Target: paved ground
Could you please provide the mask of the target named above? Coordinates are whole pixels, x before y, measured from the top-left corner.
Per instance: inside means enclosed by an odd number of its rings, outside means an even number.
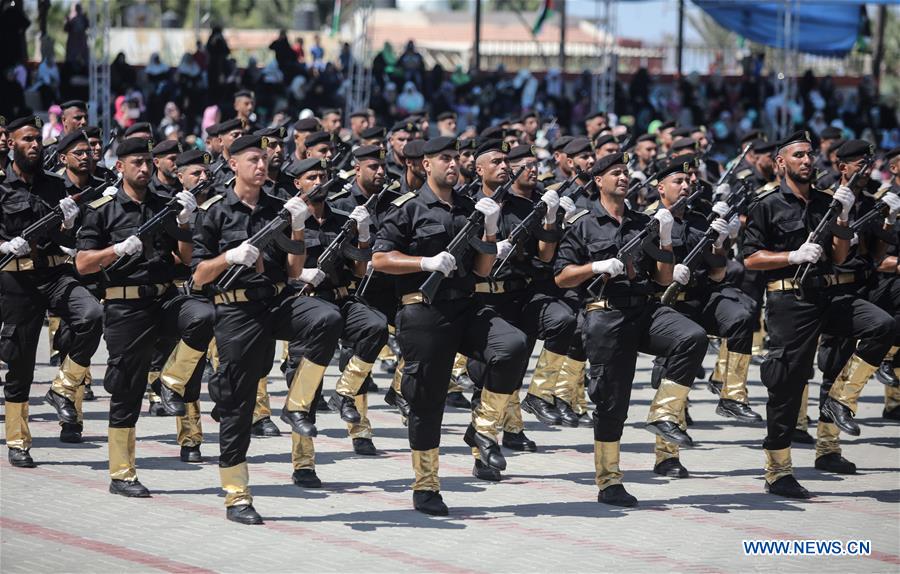
[[[622,510],[596,504],[590,429],[546,428],[526,414],[528,435],[539,443],[540,453],[509,455],[509,469],[502,484],[482,483],[470,477],[472,458],[461,439],[469,414],[453,408],[446,413],[441,463],[442,491],[452,513],[447,518],[430,518],[411,510],[411,471],[404,426],[381,399],[389,378],[379,374],[380,395],[370,395],[379,458],[355,457],[337,414],[319,417],[318,472],[326,486],[320,490],[301,490],[290,483],[290,437],[253,440],[249,460],[255,505],[267,521],[263,527],[240,526],[225,521],[216,465],[217,426],[207,414],[212,406],[206,393],[203,397],[206,463],[192,466],[178,461],[174,419],[142,417],[138,426],[137,462],[141,479],[155,494],[149,500],[130,500],[107,494],[106,424],[107,394],[97,385],[98,401],[86,404],[86,444],[59,444],[54,414],[40,399],[53,375],[43,346],[31,402],[36,470],[12,469],[4,456],[0,466],[0,572],[228,571],[232,572],[341,571],[519,572],[524,571],[647,571],[652,569],[694,572],[766,570],[899,572],[900,564],[900,427],[881,418],[883,387],[873,379],[867,386],[860,408],[863,436],[844,442],[846,455],[860,467],[858,476],[840,477],[815,471],[810,447],[794,450],[799,480],[818,496],[811,501],[797,502],[775,498],[763,493],[761,427],[737,426],[714,415],[715,399],[699,384],[692,393],[693,437],[700,444],[681,457],[694,476],[686,480],[664,479],[653,474],[652,435],[640,427],[653,393],[649,386],[649,359],[641,356],[629,423],[623,441],[622,465],[630,491],[642,501],[637,509]],[[741,541],[755,539],[871,540],[871,555],[859,557],[745,557]],[[276,368],[269,386],[279,409],[285,396],[284,379]],[[763,389],[753,366],[751,398],[762,411]],[[332,389],[337,371],[330,368],[325,385]]]

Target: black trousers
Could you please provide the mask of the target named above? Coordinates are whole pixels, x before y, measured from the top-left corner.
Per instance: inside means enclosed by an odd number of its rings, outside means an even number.
[[[105,300],[104,335],[109,355],[103,387],[111,394],[109,418],[109,426],[115,428],[130,428],[136,426],[147,382],[147,377],[156,342],[159,338],[172,337],[179,338],[192,348],[200,350],[207,348],[213,335],[214,311],[209,301],[179,293],[176,289],[171,288],[160,297],[131,300]],[[198,365],[191,377],[199,382],[199,377],[202,373],[202,365]]]
[[[594,413],[594,436],[596,441],[613,442],[620,440],[627,414],[638,352],[667,357],[667,379],[690,388],[709,344],[704,329],[670,307],[651,301],[643,306],[589,311],[585,312],[584,344],[590,364],[588,394],[596,406]]]
[[[758,317],[756,302],[752,297],[731,286],[721,286],[702,297],[674,303],[673,308],[704,328],[709,334],[727,339],[729,351],[750,355],[752,349],[752,338],[755,328],[754,317]]]
[[[271,370],[277,340],[289,341],[289,364],[295,370],[302,356],[319,365],[328,365],[340,338],[343,323],[340,311],[335,305],[314,297],[302,297],[284,294],[278,297],[259,301],[219,305],[215,306],[215,334],[219,356],[219,365],[209,384],[210,396],[216,404],[220,425],[219,439],[220,447],[219,466],[229,467],[245,462],[250,440],[250,432],[258,381]]]
[[[78,365],[89,365],[91,358],[97,349],[102,335],[102,307],[95,297],[78,281],[70,267],[69,269],[15,272],[0,272],[0,314],[2,321],[0,332],[0,359],[7,363],[8,369],[4,386],[4,396],[7,401],[19,403],[27,402],[34,375],[37,347],[44,318],[48,310],[68,323],[73,334],[65,351]]]
[[[522,331],[526,335],[527,354],[530,355],[538,339],[543,340],[545,349],[560,355],[566,355],[576,330],[576,314],[570,306],[557,297],[532,289],[527,289],[519,292],[494,294],[477,294],[475,298],[486,307],[490,308],[512,325]],[[489,368],[484,362],[470,358],[467,362],[467,373],[478,388],[482,388]],[[524,369],[519,378],[519,387],[525,375]]]
[[[869,300],[892,315],[895,320],[895,329],[893,342],[893,346],[900,346],[900,277],[895,274],[877,273],[873,281],[872,287],[869,296]],[[900,353],[896,353],[893,359],[893,366],[896,368],[900,367]]]
[[[798,299],[792,291],[770,292],[767,297],[766,318],[770,342],[769,351],[761,368],[761,378],[768,391],[767,416],[767,435],[763,444],[766,450],[780,450],[790,446],[792,433],[798,415],[803,389],[807,382],[820,335],[825,334],[859,341],[855,351],[866,363],[878,365],[891,346],[895,328],[893,317],[874,304],[860,298],[856,294],[832,290],[807,291],[805,299]]]
[[[509,395],[521,385],[521,378],[526,369],[528,357],[527,339],[524,333],[512,325],[492,309],[482,306],[473,298],[441,301],[428,305],[422,303],[402,306],[396,315],[397,337],[405,362],[401,384],[402,395],[410,404],[411,411],[408,423],[410,447],[414,450],[430,450],[439,446],[441,423],[452,365],[457,352],[486,364],[487,368],[483,381],[486,390]]]

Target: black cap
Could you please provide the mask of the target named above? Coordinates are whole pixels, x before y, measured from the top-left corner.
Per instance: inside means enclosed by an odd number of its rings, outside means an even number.
[[[841,138],[833,140],[828,153],[829,155],[836,152],[847,140]]]
[[[408,141],[403,148],[402,153],[405,158],[412,159],[421,159],[424,155],[424,151],[425,141],[420,139],[414,139]],[[375,148],[379,146],[371,146]]]
[[[821,131],[819,135],[820,139],[828,139],[832,140],[841,138],[843,134],[842,130],[839,128],[831,126],[827,126]]]
[[[474,154],[476,158],[486,153],[495,151],[497,152],[508,153],[510,150],[510,144],[500,139],[488,139],[490,140],[483,141],[476,149]]]
[[[363,117],[368,118],[369,116],[368,110],[364,109],[358,109],[351,112],[349,117],[353,118],[354,117]]]
[[[698,143],[692,138],[688,137],[682,137],[675,140],[670,147],[670,151],[679,151],[687,149],[694,151],[696,151],[698,147]]]
[[[599,159],[594,165],[591,170],[591,175],[601,175],[614,165],[625,164],[629,161],[629,157],[627,153],[623,152],[615,152]]]
[[[101,129],[97,126],[84,126],[83,130],[89,138],[101,138]]]
[[[567,144],[563,150],[568,156],[573,156],[582,153],[586,151],[591,152],[595,151],[591,140],[585,137],[575,137]]]
[[[274,126],[272,127],[264,128],[254,131],[253,134],[256,135],[265,136],[271,139],[283,140],[287,134],[287,129],[283,126]]]
[[[695,167],[696,163],[696,156],[692,154],[668,159],[658,171],[654,174],[653,178],[650,182],[650,185],[654,186],[670,175],[678,173],[688,173],[691,168]]]
[[[153,132],[150,123],[146,122],[137,122],[125,130],[123,135],[126,139],[131,136],[135,133],[144,132],[150,133],[152,136]]]
[[[436,120],[441,121],[449,119],[457,119],[457,114],[451,111],[446,111],[437,115]]]
[[[444,136],[440,136],[427,141],[423,147],[423,154],[426,156],[435,155],[441,152],[449,150],[458,150],[458,141],[456,138]]]
[[[268,137],[251,134],[247,134],[236,138],[229,148],[229,154],[233,155],[241,151],[251,148],[267,149],[268,145]]]
[[[657,133],[664,131],[664,130],[677,127],[677,122],[674,120],[671,120],[661,123],[658,128]]]
[[[320,144],[324,143],[328,143],[330,144],[333,140],[333,136],[330,132],[322,131],[317,131],[319,132],[314,132],[307,136],[305,140],[305,147],[311,147]]]
[[[75,108],[87,111],[88,108],[86,102],[79,100],[70,100],[60,104],[60,107],[63,111],[69,108]]]
[[[766,134],[759,130],[754,129],[744,134],[740,140],[740,144],[741,150],[749,143],[753,141],[758,139],[767,140]]]
[[[564,151],[565,146],[572,141],[573,137],[571,136],[561,136],[555,140],[551,146],[551,150],[555,152],[558,151]]]
[[[837,158],[842,161],[851,160],[874,154],[875,146],[864,140],[856,139],[846,140],[837,150],[836,153]]]
[[[314,170],[327,170],[329,166],[328,161],[324,158],[306,158],[308,159],[294,161],[286,168],[285,172],[291,177],[296,178],[309,171]]]
[[[478,145],[478,141],[477,137],[471,137],[459,140],[459,147],[461,152],[467,150],[473,152],[477,149]]]
[[[297,132],[313,132],[321,130],[321,126],[318,120],[314,117],[309,117],[297,120],[293,125],[293,129]]]
[[[383,140],[387,135],[387,131],[385,127],[381,126],[373,126],[359,132],[362,139],[376,139]]]
[[[884,157],[885,162],[890,162],[894,158],[900,155],[900,146],[897,146],[889,150],[888,150]]]
[[[518,145],[509,150],[507,157],[508,161],[511,162],[524,158],[536,158],[536,148],[532,145]]]
[[[250,90],[243,89],[235,92],[234,99],[236,99],[239,97],[247,97],[255,100],[255,96],[254,92]]]
[[[119,159],[130,155],[143,154],[151,154],[153,148],[153,144],[151,140],[145,138],[135,137],[131,137],[123,140],[116,149],[116,154]]]
[[[208,152],[196,149],[192,149],[179,154],[175,159],[176,167],[181,167],[191,165],[209,165],[212,160],[212,155]]]
[[[641,135],[636,139],[636,143],[647,141],[652,141],[650,142],[656,143],[657,141],[657,135],[653,134],[646,133]]]
[[[760,139],[752,141],[751,148],[755,154],[768,154],[773,152],[776,147],[776,143]]]
[[[594,141],[594,145],[595,149],[600,147],[608,143],[619,143],[618,138],[614,135],[610,133],[604,133],[598,136]]]
[[[222,122],[218,124],[219,128],[217,134],[218,135],[229,132],[233,130],[240,130],[246,132],[248,126],[246,122],[243,118],[232,118],[232,119]]]
[[[789,145],[800,142],[812,143],[809,132],[805,130],[800,130],[792,133],[778,142],[777,147],[779,150]]]
[[[692,126],[683,126],[677,127],[671,132],[672,137],[674,138],[689,137],[694,130]]]
[[[410,121],[399,121],[392,125],[390,132],[393,133],[399,131],[416,132],[417,128],[414,122]]]
[[[57,152],[64,153],[71,147],[77,143],[82,141],[86,143],[88,142],[88,136],[84,129],[77,129],[62,137],[57,143]]]
[[[184,151],[182,144],[176,140],[164,140],[151,149],[153,157],[157,157],[170,154],[177,154]]]
[[[366,145],[355,148],[352,153],[353,156],[358,159],[371,159],[384,160],[386,156],[386,153],[383,147],[378,145]],[[404,153],[409,146],[409,142],[404,149]],[[420,140],[412,140],[415,141],[422,141]]]
[[[24,127],[29,126],[40,130],[43,127],[44,123],[38,115],[29,115],[27,116],[20,117],[10,122],[7,127],[9,132],[13,132]]]
[[[489,127],[483,130],[479,135],[482,139],[503,139],[511,134],[510,130],[498,125],[499,126],[495,126]]]

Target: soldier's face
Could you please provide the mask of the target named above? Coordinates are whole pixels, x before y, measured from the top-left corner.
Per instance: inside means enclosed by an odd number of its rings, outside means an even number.
[[[265,182],[267,175],[267,159],[266,152],[259,148],[249,148],[240,152],[237,156],[232,155],[229,161],[229,165],[234,172],[238,180],[249,186],[256,187],[260,186]]]
[[[448,118],[438,122],[438,128],[440,135],[450,137],[455,137],[457,128],[457,123],[456,119],[452,118]]]
[[[86,125],[87,125],[87,115],[85,111],[75,107],[70,107],[63,112],[62,119],[64,133],[67,134]]]
[[[95,165],[102,160],[102,148],[103,144],[100,138],[89,137],[89,143]]]
[[[865,158],[860,157],[856,159],[848,161],[840,161],[837,165],[844,183],[848,182],[854,175],[862,169]],[[869,182],[870,174],[870,170],[867,170],[857,178],[856,185],[857,189],[860,189]]]
[[[606,127],[606,122],[605,118],[601,117],[596,117],[586,121],[586,131],[588,135],[592,137],[598,134],[603,129]]]
[[[594,176],[595,184],[602,194],[618,199],[624,199],[627,192],[629,177],[627,167],[623,164],[619,164],[613,166],[600,175]]]
[[[895,178],[900,176],[900,156],[895,156],[891,161],[889,165],[889,171]]]
[[[245,96],[242,96],[235,99],[234,108],[238,116],[248,118],[253,111],[255,101],[253,99]]]
[[[609,142],[604,144],[600,147],[595,150],[595,156],[598,160],[608,155],[618,152],[620,148],[620,144],[613,142]]]
[[[422,158],[414,158],[416,159],[405,158],[407,169],[413,173],[416,177],[421,178],[425,178],[426,174],[424,169],[423,162]]]
[[[178,178],[183,188],[186,190],[192,189],[201,182],[209,179],[209,171],[204,165],[189,165],[179,168]]]
[[[235,140],[243,135],[243,131],[238,129],[234,129],[226,133],[221,134],[220,138],[222,149],[228,149]]]
[[[428,177],[434,180],[437,185],[445,187],[453,187],[457,184],[459,177],[459,153],[456,151],[445,151],[435,155],[425,157],[423,163]]]
[[[37,168],[41,161],[43,148],[40,129],[30,126],[26,126],[17,130],[11,134],[14,157],[14,161],[21,167],[30,172]]]
[[[175,159],[177,154],[167,154],[154,158],[153,162],[157,170],[168,178],[172,178],[176,177],[175,170],[176,170]]]
[[[361,132],[369,127],[369,122],[368,117],[355,116],[350,118],[351,130],[352,132],[357,135]]]
[[[360,186],[369,191],[380,189],[384,185],[385,179],[385,167],[383,162],[376,159],[369,158],[361,160],[357,165],[356,170]]]
[[[815,160],[811,144],[804,142],[797,142],[781,149],[776,157],[776,165],[779,171],[783,173],[789,178],[796,182],[804,184],[811,182],[813,161]]]
[[[326,181],[326,174],[324,170],[318,169],[312,169],[302,174],[294,180],[294,185],[302,194],[303,199],[309,204],[316,203],[320,203],[325,200],[325,196],[319,195],[314,202],[307,195],[318,186]]]
[[[668,148],[672,144],[673,140],[672,136],[672,132],[676,128],[672,127],[666,129],[659,132],[659,140],[664,146]]]
[[[404,130],[400,130],[393,133],[389,138],[389,142],[394,153],[397,158],[402,158],[403,156],[402,151],[406,144],[410,138],[410,133]]]
[[[79,175],[91,173],[93,166],[93,158],[89,143],[82,141],[69,148],[67,152],[62,155],[62,162],[66,168]]]
[[[640,141],[635,148],[635,153],[642,163],[646,164],[652,161],[656,157],[658,148],[657,144],[652,141]]]
[[[342,126],[341,123],[341,115],[333,113],[331,113],[322,118],[321,124],[324,130],[330,132],[334,132],[340,130]]]
[[[269,144],[267,148],[267,155],[269,167],[271,169],[280,169],[284,161],[284,148],[282,143],[280,140],[272,138],[273,139],[269,139]]]
[[[484,183],[492,187],[504,184],[509,178],[508,170],[509,166],[506,155],[499,151],[490,151],[479,156],[476,161],[476,172],[481,178]]]
[[[460,167],[461,173],[467,177],[472,177],[475,169],[475,161],[474,152],[470,149],[467,150],[460,153]]]
[[[123,175],[123,181],[133,188],[140,190],[146,189],[151,177],[152,167],[152,159],[149,152],[144,154],[133,154],[117,160],[116,165],[116,169]]]
[[[208,150],[213,154],[221,154],[222,150],[222,142],[221,137],[217,136],[208,136],[206,142]]]
[[[583,151],[576,155],[568,158],[570,171],[574,172],[576,168],[583,170],[581,171],[589,172],[595,163],[596,159],[595,155],[589,151]]]
[[[706,150],[710,142],[704,132],[700,131],[696,131],[691,133],[691,137],[697,142],[699,150],[702,151]]]
[[[330,143],[321,143],[306,149],[307,158],[323,158],[329,160],[333,157],[333,152]]]
[[[514,173],[523,166],[527,167],[520,175],[516,181],[515,185],[521,189],[528,191],[533,191],[537,185],[538,169],[538,165],[534,158],[523,158],[510,165],[510,169]]]
[[[533,137],[536,133],[538,128],[538,122],[537,118],[531,117],[527,117],[523,125],[524,131],[528,134]]]
[[[690,186],[690,176],[683,173],[676,173],[668,176],[659,184],[657,188],[664,205],[668,207],[675,203],[682,197],[688,197]]]
[[[756,166],[762,175],[768,179],[773,178],[775,166],[773,158],[770,154],[760,154],[758,158]]]

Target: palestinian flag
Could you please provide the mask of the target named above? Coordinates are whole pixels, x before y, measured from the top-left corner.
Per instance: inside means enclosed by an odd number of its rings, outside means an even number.
[[[337,35],[340,29],[341,9],[341,0],[335,0],[333,11],[332,25],[331,36],[333,37]]]
[[[541,8],[538,13],[537,18],[532,28],[532,35],[537,36],[548,19],[552,17],[555,12],[553,8],[553,0],[543,0]]]

